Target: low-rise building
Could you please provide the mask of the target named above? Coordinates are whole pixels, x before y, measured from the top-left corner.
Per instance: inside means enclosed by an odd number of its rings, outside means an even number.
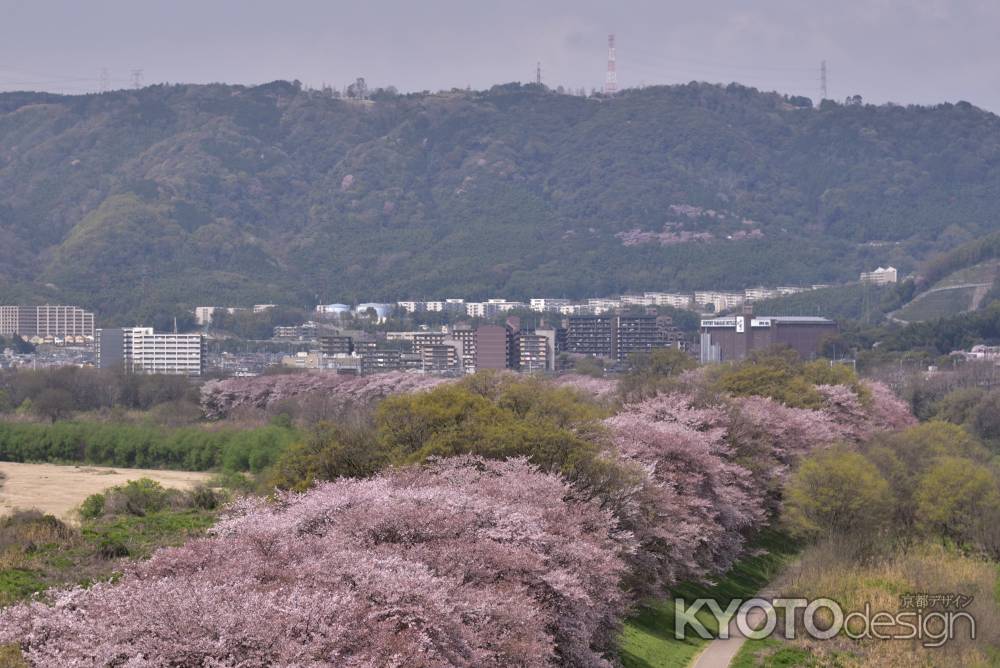
[[[742,314],[729,317],[705,319],[701,320],[700,349],[701,363],[708,363],[744,360],[751,352],[779,346],[790,346],[804,359],[813,359],[819,354],[824,339],[837,332],[837,324],[828,318],[807,316],[753,316],[751,308],[746,307]]]
[[[383,349],[375,348],[361,353],[361,365],[360,370],[363,375],[370,375],[376,373],[380,373],[402,369],[402,353],[398,350]]]
[[[540,298],[532,298],[529,302],[529,307],[532,311],[541,312],[559,312],[562,308],[570,305],[570,300],[566,299]]]
[[[898,273],[896,269],[890,266],[884,267],[879,266],[876,270],[869,272],[862,272],[860,275],[860,281],[863,283],[868,283],[880,285],[894,283],[898,282]]]
[[[715,312],[719,312],[739,307],[744,303],[745,297],[743,293],[738,293],[711,291],[698,291],[694,293],[694,300],[696,304],[703,306],[713,305]]]

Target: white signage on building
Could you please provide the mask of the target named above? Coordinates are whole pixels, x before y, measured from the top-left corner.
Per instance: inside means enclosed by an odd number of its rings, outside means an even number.
[[[745,319],[742,315],[736,318],[736,333],[745,333]]]
[[[751,320],[751,327],[764,328],[771,327],[771,319],[767,318],[755,318]]]
[[[705,319],[701,320],[701,327],[705,328],[718,327],[736,327],[736,318],[719,318],[717,319]]]

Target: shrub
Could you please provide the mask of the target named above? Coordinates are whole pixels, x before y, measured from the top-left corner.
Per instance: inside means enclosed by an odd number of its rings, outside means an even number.
[[[785,494],[785,524],[794,535],[812,539],[837,535],[875,535],[893,519],[894,501],[888,483],[873,464],[860,453],[844,449],[837,449],[820,452],[805,460],[790,481]]]
[[[106,498],[104,494],[96,493],[87,497],[81,505],[79,512],[83,519],[94,519],[103,516],[105,511]]]

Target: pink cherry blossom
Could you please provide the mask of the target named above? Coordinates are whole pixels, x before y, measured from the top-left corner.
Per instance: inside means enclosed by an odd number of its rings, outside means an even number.
[[[617,626],[627,604],[619,583],[626,571],[624,556],[635,548],[631,535],[618,531],[610,514],[589,503],[570,501],[568,484],[519,460],[500,462],[460,457],[360,480],[330,481],[302,494],[282,493],[272,502],[248,498],[233,504],[208,537],[157,552],[149,561],[133,565],[117,583],[55,592],[42,600],[13,606],[0,613],[0,642],[17,642],[32,665],[213,666],[607,666]]]

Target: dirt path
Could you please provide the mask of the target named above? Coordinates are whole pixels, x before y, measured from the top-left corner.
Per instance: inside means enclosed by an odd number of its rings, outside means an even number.
[[[729,638],[712,640],[697,656],[694,661],[690,664],[690,668],[727,668],[740,650],[746,639],[740,632],[734,617],[730,624]],[[780,575],[767,587],[758,593],[756,597],[768,600],[778,597],[797,569],[798,561],[786,566]],[[746,617],[751,628],[758,628],[764,620],[764,612],[755,607]]]
[[[7,515],[14,509],[28,509],[35,508],[63,519],[72,519],[74,509],[88,496],[110,487],[143,477],[151,478],[168,487],[188,489],[210,478],[212,474],[176,471],[53,465],[0,462],[0,472],[7,476],[0,486],[0,515]]]

